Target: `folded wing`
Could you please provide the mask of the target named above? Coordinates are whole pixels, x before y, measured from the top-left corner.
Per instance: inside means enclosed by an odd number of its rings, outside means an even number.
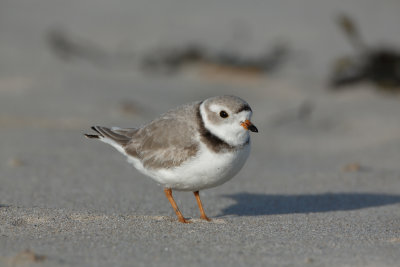
[[[125,147],[126,153],[131,156],[140,159],[142,163],[145,167],[153,169],[166,168],[172,168],[178,166],[185,161],[190,159],[196,155],[199,149],[196,133],[195,126],[182,120],[178,120],[170,118],[163,118],[144,127],[135,132],[130,141]]]

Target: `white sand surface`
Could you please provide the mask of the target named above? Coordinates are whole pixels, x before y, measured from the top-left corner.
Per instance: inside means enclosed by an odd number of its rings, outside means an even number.
[[[24,266],[34,264],[41,266],[396,266],[400,259],[400,95],[382,93],[369,84],[362,84],[337,92],[328,89],[327,84],[330,64],[339,56],[354,52],[337,27],[333,19],[340,12],[346,12],[356,19],[367,42],[373,45],[388,43],[400,46],[400,2],[392,0],[374,1],[370,0],[334,1],[305,0],[299,1],[176,1],[99,1],[7,0],[0,3],[0,266]],[[243,170],[231,181],[219,187],[201,192],[207,215],[215,219],[210,223],[201,222],[193,194],[178,192],[174,195],[184,215],[194,221],[186,225],[177,222],[173,211],[159,186],[133,169],[117,151],[103,144],[82,137],[94,125],[137,126],[180,104],[221,94],[234,94],[247,100],[254,110],[253,121],[260,131],[252,135],[253,151]],[[170,75],[142,73],[134,63],[97,66],[83,59],[74,59],[66,62],[55,56],[46,42],[46,36],[52,29],[61,29],[99,46],[110,53],[129,52],[140,55],[158,47],[183,45],[196,42],[216,50],[236,51],[248,55],[260,53],[280,39],[288,42],[294,54],[281,70],[256,79],[245,79],[202,75],[193,70]]]

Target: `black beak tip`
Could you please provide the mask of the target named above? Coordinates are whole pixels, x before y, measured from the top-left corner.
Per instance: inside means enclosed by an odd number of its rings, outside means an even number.
[[[258,132],[258,129],[253,125],[251,125],[247,128],[252,132]]]

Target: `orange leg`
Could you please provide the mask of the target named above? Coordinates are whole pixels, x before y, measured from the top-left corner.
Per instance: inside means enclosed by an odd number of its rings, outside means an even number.
[[[205,213],[203,208],[201,200],[200,201],[199,191],[195,191],[193,192],[196,198],[198,206],[199,206],[200,213],[201,215],[201,219],[209,221],[210,221],[212,220],[208,218]]]
[[[164,188],[164,191],[166,196],[174,210],[175,211],[178,218],[179,222],[186,223],[190,223],[189,221],[184,218],[177,205],[174,199],[173,198],[172,194],[172,190],[168,188]]]

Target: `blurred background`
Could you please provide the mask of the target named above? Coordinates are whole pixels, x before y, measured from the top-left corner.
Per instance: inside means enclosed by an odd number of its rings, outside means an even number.
[[[400,2],[396,0],[275,0],[263,1],[211,0],[195,1],[173,0],[114,0],[0,0],[0,205],[88,210],[97,212],[160,215],[173,213],[159,188],[124,162],[123,157],[111,148],[84,138],[83,133],[90,132],[90,125],[133,127],[144,123],[175,106],[217,95],[234,94],[249,102],[254,112],[253,121],[260,131],[253,138],[253,151],[243,171],[232,181],[223,186],[204,192],[210,205],[206,209],[211,217],[240,213],[240,209],[230,209],[242,191],[257,194],[318,194],[326,192],[365,192],[398,194],[400,190],[400,97],[399,93],[400,77]],[[191,196],[183,194],[177,197],[184,213],[193,216],[197,208]],[[369,201],[367,206],[379,205],[383,202]],[[397,197],[387,202],[399,202]]]
[[[0,132],[2,137],[0,158],[3,172],[15,172],[19,167],[31,175],[11,179],[2,175],[5,202],[33,201],[39,203],[50,194],[59,195],[57,187],[75,181],[79,183],[86,179],[84,173],[101,164],[92,156],[104,152],[104,160],[114,156],[118,162],[120,156],[99,144],[94,144],[81,137],[93,125],[132,127],[150,120],[159,114],[180,104],[222,94],[235,94],[247,100],[254,109],[254,121],[260,130],[259,135],[254,135],[255,155],[250,162],[255,175],[274,170],[300,172],[349,169],[356,171],[362,169],[398,171],[400,137],[398,81],[399,69],[397,50],[400,44],[400,3],[393,0],[318,1],[314,0],[288,1],[204,1],[198,2],[176,1],[48,1],[44,0],[14,1],[3,0],[0,4]],[[31,185],[41,184],[36,191],[29,186],[23,194],[18,182],[29,183],[32,172],[38,177]],[[370,70],[388,70],[383,82],[371,74]],[[50,188],[42,189],[43,183]]]
[[[253,106],[254,122],[261,132],[252,139],[256,145],[248,168],[255,178],[274,172],[305,173],[331,171],[382,171],[386,173],[398,173],[400,136],[398,83],[399,79],[400,5],[396,0],[371,1],[367,0],[337,1],[302,0],[290,1],[186,1],[103,1],[99,0],[59,1],[34,0],[24,1],[4,1],[0,2],[0,111],[2,202],[7,203],[41,203],[48,201],[77,208],[86,201],[87,193],[79,190],[102,190],[108,186],[117,192],[125,187],[114,189],[113,179],[105,179],[106,186],[88,174],[103,164],[115,165],[111,169],[123,168],[131,176],[131,168],[125,166],[119,155],[102,145],[85,140],[82,136],[93,125],[132,127],[146,122],[168,109],[187,102],[203,99],[214,95],[233,94],[242,97]],[[256,191],[263,187],[241,181],[234,186]],[[304,186],[304,180],[296,186],[281,185],[284,191],[294,191]],[[81,197],[71,198],[71,191]],[[71,189],[64,192],[62,185]],[[104,177],[114,175],[105,172]]]

